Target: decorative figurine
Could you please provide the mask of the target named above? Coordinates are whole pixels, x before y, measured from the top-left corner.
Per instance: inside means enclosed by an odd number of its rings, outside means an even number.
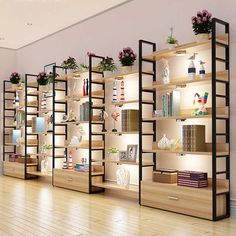
[[[159,71],[160,71],[159,73],[160,79],[163,84],[168,84],[170,81],[170,72],[168,60],[162,58],[159,62],[158,66],[159,68],[158,72]]]
[[[208,97],[208,93],[206,91],[204,95],[205,96],[200,96],[197,92],[194,96],[194,98],[193,105],[195,106],[194,110],[194,114],[197,115],[206,115],[208,114],[205,106],[207,102]]]
[[[196,68],[194,62],[195,58],[197,54],[198,53],[193,53],[193,55],[189,58],[190,62],[188,69],[188,79],[190,80],[194,80],[195,78],[196,72]]]
[[[15,106],[17,109],[20,105],[20,102],[18,92],[16,92],[15,102]]]
[[[108,118],[108,115],[106,111],[105,110],[101,110],[100,114],[99,112],[99,117],[101,121],[106,121],[104,120]],[[106,128],[105,130],[105,124],[104,127],[102,130],[102,132],[107,132]]]
[[[86,81],[86,95],[89,95],[89,83],[87,78]]]
[[[113,103],[117,102],[117,84],[116,80],[114,80],[113,85],[113,91],[112,102],[115,102]]]
[[[63,169],[67,169],[67,153],[68,152],[64,151],[64,156],[63,165]]]
[[[49,161],[48,163],[48,158],[46,158],[45,155],[41,162],[41,172],[43,173],[47,173],[48,171]]]
[[[112,112],[111,117],[113,118],[114,122],[114,129],[113,127],[112,132],[117,132],[117,128],[116,130],[115,125],[118,120],[118,118],[120,115],[117,111],[113,111],[115,112]]]
[[[75,112],[72,110],[70,110],[68,120],[70,122],[75,122],[76,120]]]
[[[130,174],[129,170],[128,170],[123,167],[119,167],[117,171],[116,170],[117,184],[121,186],[128,187],[130,183]]]
[[[124,81],[122,80],[120,84],[120,101],[125,101],[124,90]]]
[[[202,61],[202,60],[199,61],[200,65],[199,74],[200,79],[205,79],[205,71],[204,64],[207,63]]]
[[[86,94],[86,80],[84,78],[83,83],[83,96],[87,95]]]
[[[69,158],[68,167],[69,170],[73,170],[73,162],[72,157],[72,153],[70,150],[69,154]]]
[[[84,166],[87,162],[87,158],[81,158],[81,162]]]

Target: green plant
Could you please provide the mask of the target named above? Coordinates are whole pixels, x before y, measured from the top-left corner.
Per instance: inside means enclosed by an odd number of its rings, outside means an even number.
[[[113,58],[107,57],[101,61],[98,66],[98,69],[103,72],[106,71],[110,71],[112,72],[116,70],[117,68],[114,62]]]
[[[80,67],[83,69],[88,69],[89,68],[86,64],[82,63],[81,65],[80,63]]]
[[[168,44],[178,44],[178,40],[177,39],[173,37],[173,27],[171,27],[170,30],[171,33],[168,37],[166,41]]]
[[[108,154],[114,153],[118,153],[119,151],[119,149],[115,147],[112,147],[108,149]]]
[[[60,76],[59,75],[57,72],[55,75],[55,77],[51,71],[48,75],[48,83],[53,83],[56,77]],[[57,83],[57,82],[56,81],[56,83]]]
[[[44,150],[51,150],[52,149],[52,145],[50,144],[44,144],[43,147]]]
[[[38,84],[41,85],[47,85],[49,81],[49,76],[44,72],[40,72],[36,78]]]
[[[10,77],[10,80],[12,84],[19,84],[19,83],[21,79],[20,74],[16,72],[13,72]]]
[[[75,58],[71,57],[69,57],[66,61],[65,59],[61,65],[64,69],[70,69],[74,70],[78,68],[78,66]]]

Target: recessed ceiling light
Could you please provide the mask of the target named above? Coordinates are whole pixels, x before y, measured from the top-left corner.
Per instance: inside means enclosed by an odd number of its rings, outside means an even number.
[[[31,26],[34,25],[30,22],[27,22],[26,24],[27,26]]]
[[[5,38],[4,37],[0,37],[0,40],[5,40]]]

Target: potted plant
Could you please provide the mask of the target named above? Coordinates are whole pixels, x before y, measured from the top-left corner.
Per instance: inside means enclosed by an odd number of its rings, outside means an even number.
[[[167,45],[168,43],[168,47],[169,49],[173,49],[177,46],[175,45],[178,45],[178,40],[177,39],[173,37],[173,29],[175,28],[171,27],[170,29],[170,33],[171,32],[166,41]]]
[[[206,10],[202,10],[197,12],[197,16],[193,16],[192,19],[192,27],[196,37],[196,41],[198,42],[202,42],[208,40],[212,29],[212,14]]]
[[[46,87],[49,83],[49,77],[45,72],[41,72],[37,75],[36,79],[39,86],[39,90],[41,91],[45,91],[45,92],[47,91],[47,87]]]
[[[12,84],[12,88],[15,89],[19,86],[21,79],[20,74],[16,72],[13,72],[10,77],[10,81]]]
[[[108,77],[112,75],[112,74],[117,68],[114,62],[113,58],[107,56],[106,58],[99,63],[98,67],[99,71],[103,72],[104,76],[104,77]]]
[[[108,153],[110,158],[110,160],[117,161],[119,160],[119,149],[115,147],[112,147],[108,149]]]
[[[122,66],[121,69],[123,74],[124,73],[128,73],[132,71],[132,67],[137,57],[137,56],[132,49],[133,48],[127,47],[125,48],[123,48],[123,50],[119,52],[119,56],[118,57],[120,62]]]
[[[68,71],[69,70],[71,70],[71,72],[76,71],[74,70],[78,69],[78,66],[75,58],[71,57],[69,57],[69,58],[63,61],[61,65],[62,67]]]

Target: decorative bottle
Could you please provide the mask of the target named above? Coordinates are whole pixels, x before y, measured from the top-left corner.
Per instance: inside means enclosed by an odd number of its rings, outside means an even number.
[[[114,80],[113,85],[113,91],[112,102],[115,102],[113,103],[117,102],[117,85],[115,84],[117,84],[116,80]]]
[[[86,82],[84,78],[83,83],[83,96],[87,95],[86,94]]]
[[[206,63],[200,60],[200,63],[199,76],[200,79],[205,79],[205,71],[204,64]]]
[[[196,70],[193,60],[191,60],[188,68],[188,76],[189,80],[194,80],[195,79],[196,71]]]
[[[69,155],[68,168],[69,170],[73,170],[73,162],[72,157],[72,153],[70,150]]]
[[[20,105],[19,97],[18,92],[16,92],[15,102],[15,106],[17,109]]]
[[[120,92],[120,101],[125,101],[124,90],[124,82],[122,79],[121,83]]]
[[[67,153],[68,152],[64,151],[64,156],[63,165],[63,169],[67,169]]]
[[[86,95],[89,95],[89,83],[87,78],[86,81]]]

